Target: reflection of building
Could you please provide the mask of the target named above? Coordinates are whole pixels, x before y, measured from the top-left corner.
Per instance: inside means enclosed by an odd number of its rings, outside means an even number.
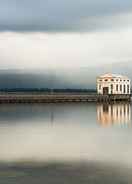
[[[119,103],[117,104],[98,104],[97,107],[97,117],[98,121],[101,125],[105,126],[113,124],[125,124],[130,123],[131,119],[131,105],[128,103]]]
[[[119,95],[124,94],[122,95],[126,94],[130,94],[131,93],[130,86],[130,79],[128,77],[120,75],[110,74],[104,74],[106,75],[102,75],[97,78],[97,90],[98,94],[121,94]]]

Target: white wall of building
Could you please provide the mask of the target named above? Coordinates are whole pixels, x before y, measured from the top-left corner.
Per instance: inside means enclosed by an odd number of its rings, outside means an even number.
[[[129,78],[125,76],[110,74],[107,74],[103,75],[97,78],[97,90],[98,94],[104,94],[104,88],[108,88],[108,94],[131,94],[131,83]]]

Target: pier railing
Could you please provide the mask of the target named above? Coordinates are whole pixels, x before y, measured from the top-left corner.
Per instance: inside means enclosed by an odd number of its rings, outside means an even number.
[[[70,93],[62,93],[56,94],[58,93],[53,94],[33,93],[0,93],[0,103],[47,103],[54,102],[52,103],[59,102],[96,102],[101,101],[105,102],[114,101],[130,101],[131,99],[130,95],[107,95],[89,94],[80,94],[74,93],[76,94]]]

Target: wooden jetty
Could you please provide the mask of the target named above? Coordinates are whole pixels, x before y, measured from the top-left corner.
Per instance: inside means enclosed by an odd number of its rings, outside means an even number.
[[[39,93],[23,93],[18,92],[14,93],[0,93],[0,103],[49,103],[66,102],[102,102],[119,101],[129,101],[131,100],[131,96],[129,95],[107,95],[89,94],[85,93],[81,94],[77,93],[73,94],[74,93],[55,93],[51,94]]]

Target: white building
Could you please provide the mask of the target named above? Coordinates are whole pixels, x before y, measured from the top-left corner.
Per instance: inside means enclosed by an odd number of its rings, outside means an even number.
[[[101,95],[106,94],[131,94],[131,89],[130,80],[127,76],[117,75],[109,73],[108,74],[102,75],[98,77],[97,78],[97,93],[99,94],[103,94]]]

